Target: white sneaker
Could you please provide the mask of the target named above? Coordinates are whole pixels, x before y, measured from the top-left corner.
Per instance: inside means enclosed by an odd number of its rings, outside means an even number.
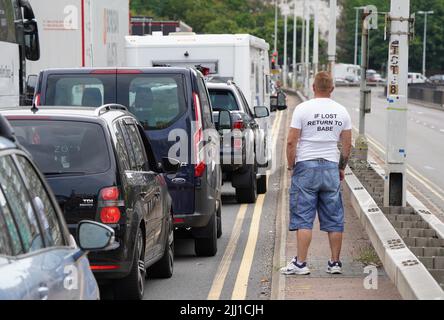
[[[342,274],[342,264],[340,261],[334,262],[328,261],[327,269],[326,272],[330,274]]]
[[[310,274],[310,270],[307,266],[307,263],[305,262],[301,264],[297,264],[297,258],[294,258],[287,266],[280,269],[281,273],[281,274],[288,275],[306,275]]]

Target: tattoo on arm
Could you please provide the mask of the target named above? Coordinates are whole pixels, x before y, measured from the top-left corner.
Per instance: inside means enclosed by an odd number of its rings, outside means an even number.
[[[341,170],[345,170],[348,164],[349,158],[350,157],[347,157],[341,154],[339,165],[339,169]]]

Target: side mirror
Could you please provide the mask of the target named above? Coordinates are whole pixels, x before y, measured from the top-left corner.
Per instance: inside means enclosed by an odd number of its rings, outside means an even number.
[[[79,247],[84,251],[104,251],[112,249],[115,244],[115,233],[113,229],[105,225],[92,221],[81,221],[78,226],[77,231],[78,238],[79,242]]]
[[[282,91],[280,91],[277,96],[278,103],[277,105],[277,109],[280,111],[286,110],[288,108],[287,103],[287,98],[286,94]]]
[[[24,22],[25,49],[26,60],[27,59],[31,61],[36,61],[40,59],[40,47],[38,29],[37,22],[33,20],[28,20]]]
[[[270,97],[270,106],[272,111],[276,111],[278,107],[278,98],[277,96],[274,96]]]
[[[267,107],[265,107],[259,106],[261,107],[256,107],[254,108],[255,114],[255,118],[265,118],[270,116],[270,113]]]
[[[38,80],[38,76],[36,75],[29,75],[26,84],[25,101],[25,105],[27,106],[31,106],[33,101],[33,99],[35,92]]]
[[[228,111],[224,110],[219,112],[218,126],[218,130],[231,130],[232,128],[232,122],[231,113]]]
[[[180,170],[181,164],[179,160],[171,158],[165,157],[166,158],[162,158],[162,166],[161,164],[162,170],[166,173],[176,173]]]

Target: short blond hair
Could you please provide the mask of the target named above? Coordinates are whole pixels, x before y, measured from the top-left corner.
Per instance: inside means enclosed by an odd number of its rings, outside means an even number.
[[[334,87],[334,84],[333,79],[330,73],[325,71],[323,71],[316,74],[314,84],[315,89],[319,92],[326,93],[330,92]]]

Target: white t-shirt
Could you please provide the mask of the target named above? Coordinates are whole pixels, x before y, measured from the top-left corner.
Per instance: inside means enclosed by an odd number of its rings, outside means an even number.
[[[350,116],[345,107],[329,98],[317,98],[305,102],[299,105],[294,112],[291,127],[297,129],[301,129],[301,137],[297,148],[296,163],[309,160],[319,159],[323,159],[334,162],[339,163],[340,155],[337,144],[340,140],[340,136],[343,131],[352,129],[352,124]]]

